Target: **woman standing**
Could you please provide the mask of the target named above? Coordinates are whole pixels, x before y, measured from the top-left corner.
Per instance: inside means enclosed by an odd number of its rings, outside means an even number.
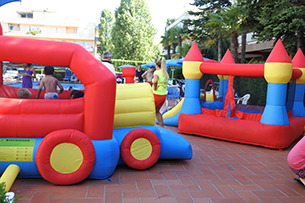
[[[169,77],[168,73],[167,72],[166,62],[165,58],[161,58],[156,60],[156,71],[154,72],[153,83],[153,91],[155,103],[156,117],[160,126],[163,127],[163,120],[162,115],[160,112],[160,110],[166,99],[167,95],[167,88]]]
[[[22,75],[23,75],[22,84],[22,88],[32,88],[33,84],[32,83],[32,78],[36,78],[36,73],[34,67],[33,68],[32,64],[28,63],[24,63],[21,65],[13,65],[7,64],[7,66],[12,67],[23,67],[24,69]]]

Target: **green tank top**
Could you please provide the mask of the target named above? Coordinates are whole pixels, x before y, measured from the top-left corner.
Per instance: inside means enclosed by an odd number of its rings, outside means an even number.
[[[153,74],[158,76],[158,79],[157,90],[153,90],[153,93],[159,95],[166,95],[167,93],[167,87],[168,81],[166,81],[165,77],[162,70],[160,69],[161,70],[156,70]]]

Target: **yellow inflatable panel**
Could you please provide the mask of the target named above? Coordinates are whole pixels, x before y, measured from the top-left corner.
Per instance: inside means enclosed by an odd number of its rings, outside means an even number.
[[[147,159],[151,156],[152,150],[152,146],[149,140],[148,140],[144,138],[137,138],[132,144],[130,148],[130,151],[133,157],[136,159],[141,161]]]
[[[84,159],[83,156],[81,149],[76,145],[71,143],[61,143],[54,148],[50,156],[50,163],[53,169],[59,173],[68,174],[72,173],[78,170],[82,164]]]
[[[3,182],[5,183],[5,190],[7,193],[10,189],[16,178],[20,171],[20,170],[19,166],[18,166],[14,164],[10,164],[6,169],[0,178],[0,183]]]
[[[200,70],[200,66],[202,63],[203,62],[191,61],[183,61],[183,70],[182,68],[183,75],[185,78],[186,79],[200,79],[202,76],[203,75]]]
[[[291,78],[292,74],[292,63],[265,63],[264,70],[264,76],[267,82],[270,83],[280,83],[284,84],[289,82]]]
[[[154,99],[151,86],[147,83],[138,83],[136,84],[121,84],[117,85],[116,102],[115,107],[114,124],[114,128],[131,127],[135,126],[148,125],[155,125],[155,108]]]
[[[184,97],[175,107],[163,114],[163,118],[169,118],[177,114],[181,110],[184,99]]]

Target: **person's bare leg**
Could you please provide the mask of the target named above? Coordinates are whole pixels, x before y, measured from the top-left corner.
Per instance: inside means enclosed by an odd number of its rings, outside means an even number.
[[[156,110],[156,117],[159,124],[159,126],[164,127],[162,114],[160,112],[161,107],[157,107]]]

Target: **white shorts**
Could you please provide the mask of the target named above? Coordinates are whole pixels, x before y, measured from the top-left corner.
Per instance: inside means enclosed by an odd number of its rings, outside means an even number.
[[[58,99],[58,93],[54,92],[47,92],[49,93],[45,93],[44,98],[45,99]]]

